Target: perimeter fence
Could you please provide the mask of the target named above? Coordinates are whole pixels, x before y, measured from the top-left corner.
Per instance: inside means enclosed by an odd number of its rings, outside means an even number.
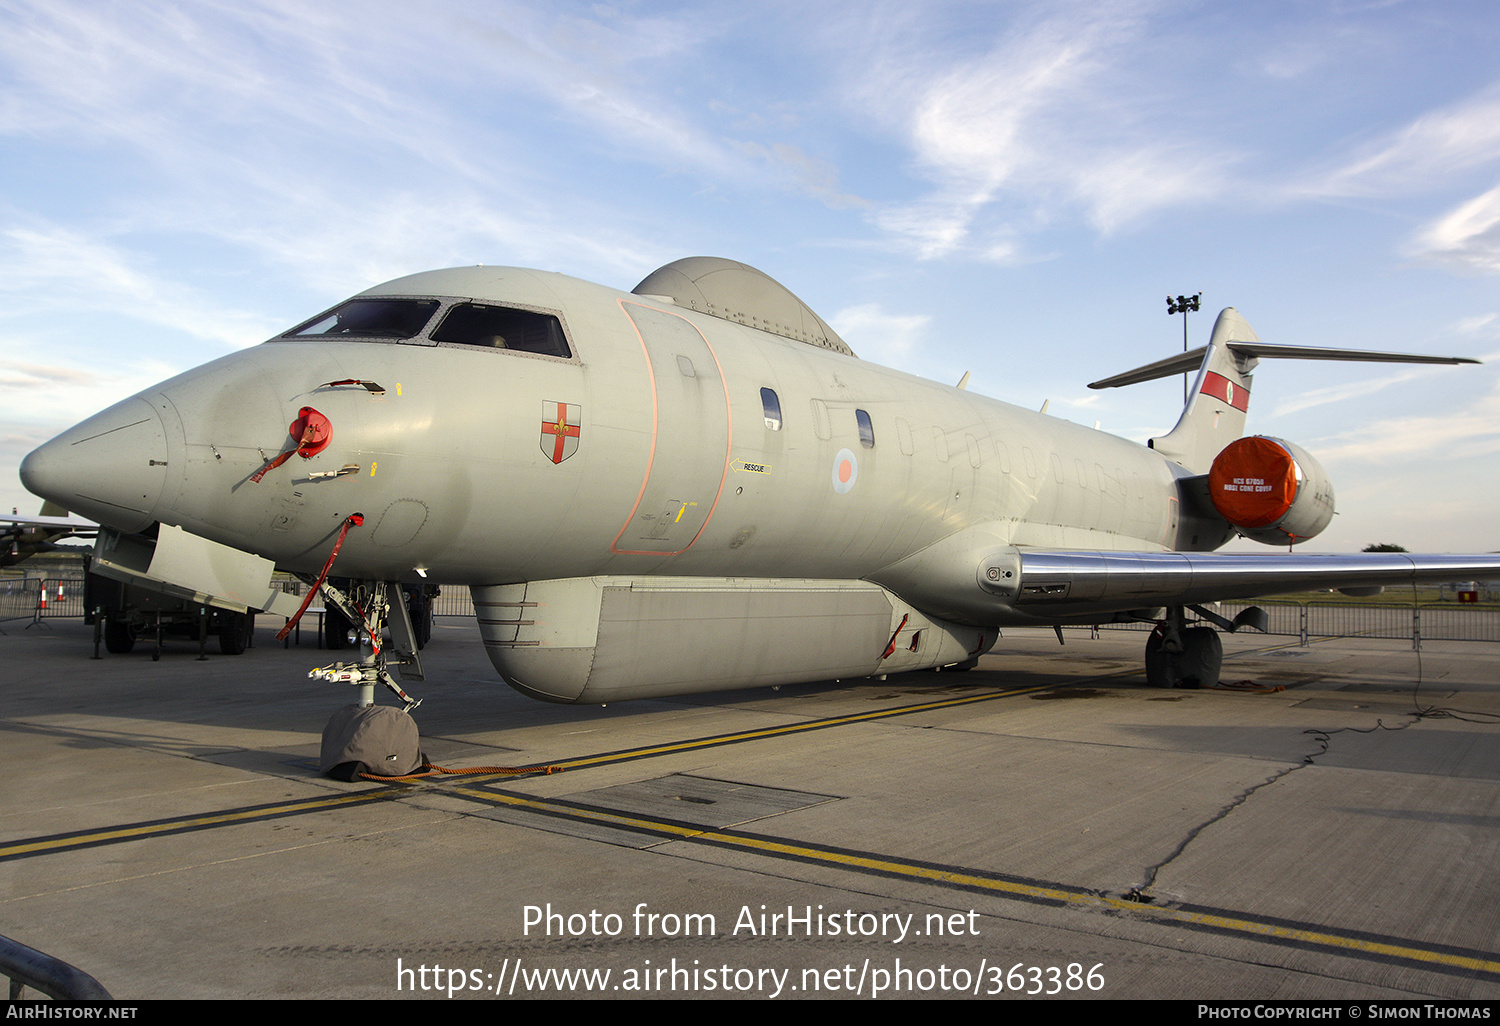
[[[1500,606],[1438,602],[1422,602],[1409,604],[1340,602],[1321,599],[1293,602],[1218,603],[1211,608],[1220,615],[1232,620],[1242,610],[1258,605],[1268,615],[1267,635],[1298,637],[1304,646],[1313,638],[1354,637],[1387,638],[1411,641],[1415,648],[1424,640],[1500,642]],[[1150,631],[1153,623],[1103,624],[1099,629]]]

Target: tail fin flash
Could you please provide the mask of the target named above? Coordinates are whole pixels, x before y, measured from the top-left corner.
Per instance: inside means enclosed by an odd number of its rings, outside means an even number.
[[[1242,436],[1249,403],[1252,372],[1262,358],[1271,358],[1443,364],[1479,363],[1469,358],[1268,344],[1261,342],[1244,318],[1232,307],[1219,313],[1208,345],[1089,384],[1096,389],[1127,385],[1197,370],[1197,377],[1179,420],[1170,433],[1150,439],[1150,446],[1196,474],[1206,473],[1215,456],[1227,445]]]
[[[1233,342],[1259,344],[1260,340],[1245,319],[1233,308],[1226,308],[1218,315],[1208,346],[1203,350],[1197,376],[1178,422],[1167,435],[1152,438],[1148,444],[1168,458],[1197,473],[1205,473],[1214,458],[1227,445],[1243,435],[1250,397],[1252,373],[1258,362],[1255,356],[1234,347]]]

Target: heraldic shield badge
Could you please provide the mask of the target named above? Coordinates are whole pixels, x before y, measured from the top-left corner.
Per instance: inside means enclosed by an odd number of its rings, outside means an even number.
[[[559,464],[577,451],[581,429],[581,406],[552,401],[542,401],[540,448],[554,464]]]

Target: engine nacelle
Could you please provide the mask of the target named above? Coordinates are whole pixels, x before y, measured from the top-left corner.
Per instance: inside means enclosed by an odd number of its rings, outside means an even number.
[[[1209,473],[1210,498],[1216,510],[1243,536],[1270,545],[1294,544],[1318,535],[1330,522],[1334,512],[1334,492],[1327,473],[1317,461],[1301,447],[1284,440],[1263,436],[1250,436],[1231,443],[1214,460]]]

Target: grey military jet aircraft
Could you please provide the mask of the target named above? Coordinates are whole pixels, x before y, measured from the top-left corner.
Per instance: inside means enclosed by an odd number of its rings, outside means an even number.
[[[377,286],[264,343],[167,380],[90,418],[27,456],[20,475],[30,490],[106,526],[100,550],[131,552],[209,593],[264,594],[273,565],[304,575],[359,627],[360,658],[313,672],[365,688],[422,676],[399,582],[469,585],[488,655],[507,683],[536,698],[581,704],[974,664],[1003,627],[1155,620],[1145,657],[1149,682],[1163,686],[1218,679],[1221,630],[1264,621],[1252,610],[1231,623],[1203,604],[1310,587],[1357,589],[1495,575],[1496,556],[1214,554],[1236,534],[1284,548],[1318,534],[1334,514],[1334,491],[1318,461],[1292,442],[1243,435],[1253,369],[1266,357],[1464,362],[1457,359],[1265,345],[1232,308],[1220,313],[1208,346],[1095,384],[1099,388],[1194,371],[1197,378],[1175,428],[1144,445],[862,361],[809,307],[767,275],[734,261],[696,257],[665,265],[627,293],[549,272],[482,266],[419,273]]]

